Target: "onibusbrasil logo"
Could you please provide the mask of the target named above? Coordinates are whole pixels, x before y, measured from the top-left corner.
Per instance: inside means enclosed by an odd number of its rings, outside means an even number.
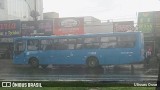
[[[18,82],[2,82],[2,87],[42,87],[42,84],[40,83],[32,83],[22,82],[24,83]]]

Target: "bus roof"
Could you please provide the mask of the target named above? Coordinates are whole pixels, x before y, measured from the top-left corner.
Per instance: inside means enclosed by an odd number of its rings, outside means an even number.
[[[101,33],[93,34],[87,33],[89,34],[75,35],[70,35],[58,36],[54,35],[50,36],[29,36],[17,37],[13,39],[21,39],[19,38],[23,39],[21,38],[26,39],[39,39],[52,38],[67,38],[71,37],[69,38],[76,37],[82,37],[95,36],[102,36],[106,35],[104,36],[109,35],[107,36],[114,35],[121,35],[134,34],[139,34],[142,32],[112,32],[108,33]]]

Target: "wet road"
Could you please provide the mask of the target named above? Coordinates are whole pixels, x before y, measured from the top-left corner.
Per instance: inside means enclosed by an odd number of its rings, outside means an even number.
[[[130,65],[120,65],[115,67],[113,66],[105,66],[94,69],[90,69],[84,66],[54,66],[50,65],[45,69],[44,69],[40,67],[36,69],[34,69],[27,65],[13,65],[11,61],[12,60],[0,60],[0,80],[51,80],[55,81],[68,80],[89,81],[111,81],[156,81],[157,79],[157,69],[144,69],[142,64],[138,64],[134,65],[135,69],[135,71],[133,75],[131,72],[131,70]]]

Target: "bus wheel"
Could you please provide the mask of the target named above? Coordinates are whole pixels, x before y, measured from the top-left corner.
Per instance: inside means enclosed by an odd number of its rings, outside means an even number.
[[[44,69],[46,69],[48,65],[42,65],[40,66]]]
[[[31,58],[29,61],[30,65],[34,68],[38,68],[39,64],[38,60],[35,58]]]
[[[99,64],[97,58],[93,57],[89,57],[87,60],[87,66],[91,68],[94,68],[98,66]]]

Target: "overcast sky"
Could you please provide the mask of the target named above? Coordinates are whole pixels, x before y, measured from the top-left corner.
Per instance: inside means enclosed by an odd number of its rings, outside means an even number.
[[[44,4],[44,12],[55,12],[59,13],[60,17],[71,17],[88,16],[92,16],[97,18],[101,20],[116,19],[120,20],[131,19],[135,19],[137,18],[137,14],[138,12],[153,11],[160,11],[160,0],[43,0]]]

